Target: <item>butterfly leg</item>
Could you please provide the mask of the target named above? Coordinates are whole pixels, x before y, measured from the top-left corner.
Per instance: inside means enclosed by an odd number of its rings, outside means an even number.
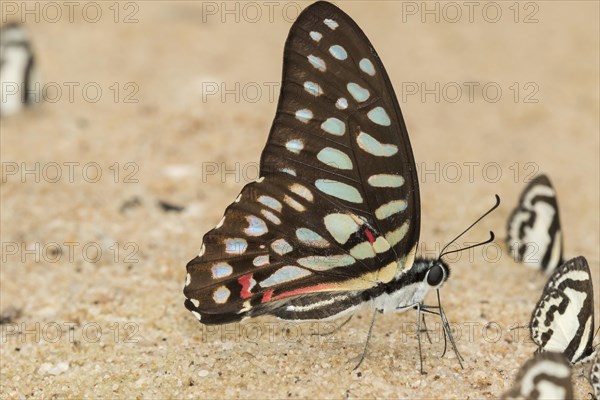
[[[397,310],[402,310],[412,308],[417,311],[417,336],[419,352],[420,364],[420,373],[425,374],[423,370],[422,351],[421,339],[420,335],[424,330],[428,339],[429,343],[432,343],[425,321],[425,314],[428,313],[436,315],[440,314],[427,310],[430,306],[426,306],[421,303],[416,303],[405,307],[399,308]],[[421,327],[421,322],[423,323],[424,327]]]
[[[428,313],[434,315],[440,316],[441,319],[441,315],[439,312],[435,312],[428,309],[427,308],[439,309],[438,307],[434,306],[429,306],[423,305],[421,311],[423,314]],[[444,348],[441,357],[443,358],[447,350],[447,338],[445,326],[443,326],[444,332]]]
[[[332,330],[328,332],[324,332],[322,333],[320,332],[316,333],[312,333],[313,336],[317,336],[315,335],[322,336],[328,336],[333,334],[340,330],[343,326],[344,326],[352,319],[353,315],[352,315],[349,317],[343,322]]]
[[[462,362],[464,359],[459,353],[454,340],[449,323],[443,310],[436,312],[430,309],[435,309],[440,310],[439,306],[433,306],[421,305],[421,312],[440,316],[444,333],[444,349],[442,353],[441,357],[444,357],[447,349],[447,340],[449,339],[454,352],[459,362],[460,366],[464,369]]]
[[[361,364],[365,358],[368,346],[371,336],[373,326],[375,321],[375,317],[377,313],[377,309],[374,309],[367,337],[363,351],[357,364],[353,369],[354,370],[358,369]]]
[[[425,316],[421,312],[421,305],[420,303],[416,306],[417,314],[417,335],[419,352],[420,364],[420,372],[423,376],[424,372],[423,369],[422,350],[420,332],[421,334],[421,320],[425,321],[424,320],[424,318],[420,318]]]
[[[462,369],[464,369],[462,362],[464,359],[460,354],[458,350],[451,331],[450,325],[442,306],[441,307],[441,302],[440,297],[439,290],[438,288],[437,293],[438,305],[442,322],[444,327],[445,333],[450,341],[454,352]]]
[[[442,354],[442,358],[445,354],[446,350],[446,340],[448,339],[450,342],[453,350],[462,369],[464,369],[462,362],[464,359],[460,354],[458,350],[451,331],[450,325],[442,306],[439,295],[439,289],[437,293],[438,299],[438,306],[419,305],[420,312],[432,314],[440,316],[444,332],[444,339],[445,341],[444,350]],[[430,311],[432,310],[438,310],[436,311]]]
[[[421,331],[424,331],[426,335],[427,339],[430,344],[432,344],[432,341],[429,334],[429,331],[426,324],[425,317],[425,313],[421,313],[423,326],[423,330]]]

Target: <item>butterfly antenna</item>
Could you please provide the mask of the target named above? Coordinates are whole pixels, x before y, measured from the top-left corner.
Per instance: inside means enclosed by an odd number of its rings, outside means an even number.
[[[495,195],[496,203],[486,212],[481,216],[462,232],[447,244],[442,250],[440,254],[440,258],[444,255],[459,251],[465,250],[474,247],[488,243],[492,241],[494,236],[491,231],[492,239],[486,242],[462,249],[445,253],[444,252],[448,247],[462,236],[467,232],[474,226],[484,218],[498,207],[500,203],[500,198],[496,193]]]
[[[466,247],[453,250],[440,254],[439,258],[440,258],[446,255],[458,252],[461,252],[472,248],[477,247],[493,242],[495,238],[493,231],[490,231],[490,238],[483,242],[477,243],[473,245]]]

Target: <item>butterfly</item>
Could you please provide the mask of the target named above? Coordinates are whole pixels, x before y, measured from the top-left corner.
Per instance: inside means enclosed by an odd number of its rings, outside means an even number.
[[[593,395],[596,400],[600,398],[600,354],[597,354],[594,362],[591,369],[589,378],[594,392]]]
[[[420,203],[418,179],[409,137],[391,82],[379,57],[364,33],[348,15],[330,3],[318,2],[304,9],[291,28],[284,49],[282,86],[275,118],[261,158],[259,180],[245,186],[214,229],[205,234],[199,255],[188,263],[184,291],[186,308],[203,324],[224,324],[262,315],[270,315],[290,321],[331,320],[350,314],[368,302],[379,312],[427,309],[422,303],[429,290],[438,289],[449,278],[450,268],[441,260],[415,258],[420,229]],[[441,307],[427,310],[445,319]]]
[[[9,23],[0,29],[0,95],[2,99],[0,114],[4,116],[16,113],[25,106],[30,104],[35,100],[36,96],[40,96],[39,90],[34,85],[35,67],[34,58],[28,38],[22,25],[15,23]]]
[[[571,366],[562,354],[558,353],[548,352],[537,354],[524,364],[520,369],[515,380],[515,386],[510,390],[502,395],[502,399],[573,399],[573,387],[571,381]]]
[[[513,211],[508,219],[507,230],[507,246],[512,249],[515,259],[527,265],[550,273],[557,267],[563,263],[563,241],[555,189],[546,175],[539,175],[527,185],[520,197],[518,206]]]
[[[563,353],[570,363],[576,364],[585,362],[593,357],[596,351],[592,344],[594,328],[594,311],[593,288],[588,263],[584,257],[580,256],[567,261],[556,269],[549,278],[545,286],[541,297],[532,313],[530,324],[530,334],[532,339],[538,346],[537,352],[547,351]]]

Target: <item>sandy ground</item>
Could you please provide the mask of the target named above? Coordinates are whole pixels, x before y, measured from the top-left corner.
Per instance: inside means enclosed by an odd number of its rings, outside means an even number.
[[[0,397],[7,398],[496,398],[510,385],[517,369],[535,350],[525,331],[507,332],[510,326],[525,324],[545,282],[543,275],[514,263],[501,244],[508,215],[526,181],[539,171],[549,174],[558,192],[567,256],[586,255],[593,273],[596,298],[600,298],[599,209],[599,2],[553,1],[496,3],[502,14],[477,2],[469,22],[469,8],[461,3],[426,3],[440,14],[423,14],[424,2],[338,2],[365,31],[383,59],[400,100],[421,174],[422,213],[421,250],[430,256],[492,204],[494,192],[502,197],[502,205],[463,240],[483,240],[491,228],[497,233],[499,245],[454,259],[451,277],[442,290],[443,305],[457,332],[458,347],[466,362],[461,370],[453,354],[440,358],[443,348],[439,327],[423,348],[425,375],[419,375],[413,314],[377,316],[367,358],[359,370],[352,372],[353,360],[363,349],[371,313],[365,309],[333,337],[311,336],[331,328],[330,324],[291,325],[267,318],[221,327],[203,327],[183,306],[184,265],[197,254],[203,234],[215,225],[244,184],[256,178],[256,168],[274,113],[280,76],[283,45],[292,20],[307,3],[157,2],[126,3],[99,2],[102,18],[93,24],[94,10],[79,2],[70,23],[66,9],[55,23],[53,10],[40,8],[41,21],[25,16],[47,93],[58,98],[1,122],[2,191],[1,226],[2,239],[1,310],[20,310],[2,328]],[[573,372],[577,398],[587,398],[590,390],[579,366]],[[157,204],[158,200],[185,207],[183,212],[164,212]],[[103,94],[95,101],[98,86]]]

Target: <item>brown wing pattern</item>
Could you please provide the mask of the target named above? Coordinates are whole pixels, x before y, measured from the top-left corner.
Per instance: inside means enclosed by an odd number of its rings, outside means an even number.
[[[186,305],[203,323],[222,323],[269,312],[290,298],[318,292],[360,291],[391,280],[397,274],[411,267],[420,227],[419,192],[415,166],[407,132],[391,83],[379,58],[365,35],[349,16],[329,3],[319,2],[307,8],[292,26],[284,51],[283,82],[277,111],[266,146],[261,157],[261,179],[244,187],[238,199],[227,208],[223,222],[204,236],[201,254],[187,264]]]

